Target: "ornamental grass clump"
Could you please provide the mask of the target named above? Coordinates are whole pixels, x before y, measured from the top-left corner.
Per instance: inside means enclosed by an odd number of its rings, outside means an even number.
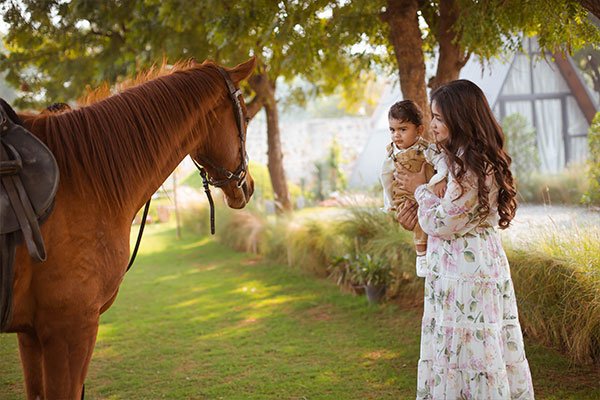
[[[550,229],[542,233],[520,248],[507,250],[519,305],[520,317],[526,334],[547,345],[561,348],[577,363],[600,362],[600,229],[596,227],[572,228],[560,230]]]

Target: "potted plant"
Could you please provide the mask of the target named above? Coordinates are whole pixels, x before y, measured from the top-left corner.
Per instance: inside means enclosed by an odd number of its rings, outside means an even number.
[[[379,303],[385,294],[386,289],[391,279],[391,266],[385,259],[367,254],[362,253],[355,256],[352,263],[354,267],[354,281],[364,286],[368,301],[373,304]]]
[[[354,257],[349,254],[344,254],[346,255],[335,257],[332,261],[330,265],[328,266],[329,278],[335,281],[337,285],[347,289],[358,295],[362,295],[365,291],[364,284],[357,282],[356,277],[357,266],[355,262]]]

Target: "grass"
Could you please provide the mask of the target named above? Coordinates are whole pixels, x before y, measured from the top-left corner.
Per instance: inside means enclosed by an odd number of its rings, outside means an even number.
[[[524,242],[513,242],[510,236],[504,238],[504,246],[507,251],[519,305],[519,313],[523,330],[537,342],[560,350],[576,364],[595,363],[600,366],[600,248],[600,229],[586,225],[566,227],[556,225],[544,228],[539,234],[531,233]],[[387,299],[405,305],[422,305],[423,280],[414,275],[414,250],[411,234],[403,229],[391,218],[372,205],[328,210],[306,210],[288,217],[270,220],[252,212],[230,213],[224,217],[224,235],[218,235],[218,241],[236,249],[257,253],[274,262],[284,264],[322,277],[330,273],[332,278],[351,291],[353,286],[342,268],[328,268],[339,256],[357,251],[387,260],[392,269],[394,278],[388,286]],[[251,245],[235,245],[241,241],[250,241]],[[256,231],[261,235],[248,235]]]
[[[315,278],[302,270],[267,262],[252,255],[234,252],[210,239],[187,234],[177,242],[171,225],[153,225],[148,227],[137,262],[125,279],[116,302],[102,317],[98,340],[86,384],[86,398],[91,399],[395,399],[414,399],[419,342],[420,309],[399,309],[394,303],[370,307],[364,298],[342,293],[332,282]],[[588,367],[572,367],[564,357],[543,347],[530,345],[527,348],[538,399],[596,399],[600,397],[599,372]],[[15,335],[0,335],[0,399],[7,400],[24,398]]]

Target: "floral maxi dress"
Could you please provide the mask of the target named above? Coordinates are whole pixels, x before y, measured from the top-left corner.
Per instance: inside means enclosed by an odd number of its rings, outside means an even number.
[[[477,178],[468,171],[461,180],[462,190],[450,172],[445,196],[440,199],[423,185],[414,192],[419,205],[418,218],[423,230],[428,234],[427,267],[425,286],[424,313],[422,323],[420,358],[418,365],[417,399],[471,399],[475,400],[494,399],[534,399],[531,375],[525,354],[522,333],[518,319],[517,306],[508,262],[496,227],[498,222],[497,206],[498,190],[491,175],[486,178],[489,189],[490,214],[483,222],[477,213],[478,203]]]

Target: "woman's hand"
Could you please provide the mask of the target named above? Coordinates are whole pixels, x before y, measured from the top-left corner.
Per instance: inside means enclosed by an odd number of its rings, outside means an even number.
[[[412,232],[416,225],[418,220],[417,214],[418,206],[416,202],[410,201],[406,201],[403,206],[398,212],[396,216],[397,220],[401,225],[404,228]]]
[[[423,163],[419,172],[412,172],[407,169],[403,167],[403,171],[394,173],[394,177],[398,182],[400,189],[401,189],[414,195],[414,193],[417,187],[427,182],[425,174],[425,163]]]

